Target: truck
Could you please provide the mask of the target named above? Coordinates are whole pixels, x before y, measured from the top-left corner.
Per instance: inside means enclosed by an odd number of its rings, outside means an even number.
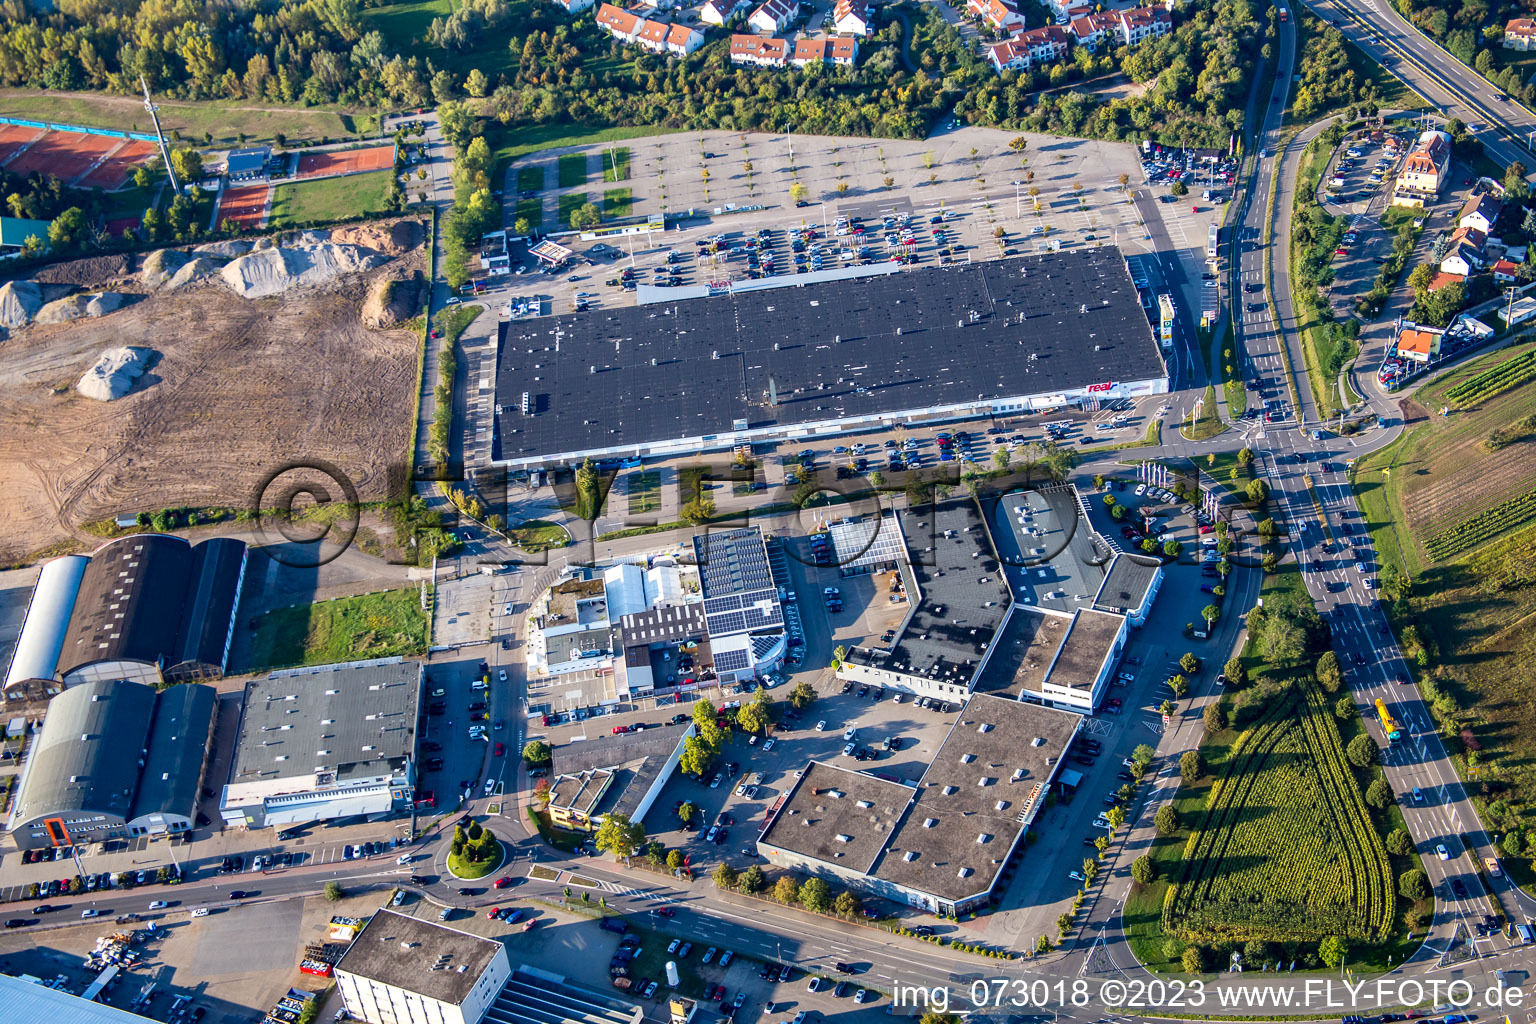
[[[1380,721],[1388,741],[1393,742],[1401,739],[1401,730],[1382,699],[1377,698],[1374,703]]]
[[[1283,7],[1278,7],[1279,19],[1282,23],[1288,21],[1288,10]]]
[[[1208,260],[1215,259],[1218,257],[1219,234],[1220,229],[1218,224],[1213,223],[1209,226],[1208,233],[1208,239],[1207,256]]]

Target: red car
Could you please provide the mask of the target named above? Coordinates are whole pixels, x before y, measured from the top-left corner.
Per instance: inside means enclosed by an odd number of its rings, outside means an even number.
[[[672,917],[675,912],[674,908],[667,906],[652,909],[650,914],[661,917]]]
[[[494,751],[494,756],[499,757],[505,755],[505,744],[500,742],[495,744]]]
[[[496,907],[491,907],[486,914],[487,919],[497,919],[500,913],[500,908]]]
[[[525,932],[533,930],[539,923],[541,919],[535,918],[527,921],[523,926],[522,930]]]
[[[509,887],[513,884],[513,880],[510,876],[505,876],[497,879],[494,883],[494,887],[497,889],[504,889]]]
[[[619,725],[621,726],[614,726],[611,730],[611,734],[614,735],[626,734],[630,729],[626,726]]]

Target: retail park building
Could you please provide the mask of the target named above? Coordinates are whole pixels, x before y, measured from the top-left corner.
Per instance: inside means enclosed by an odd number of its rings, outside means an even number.
[[[1167,369],[1120,249],[1105,247],[889,273],[889,264],[698,288],[646,289],[639,304],[546,318],[501,321],[497,334],[494,462],[516,470],[595,459],[672,456],[778,440],[823,437],[889,426],[1041,411],[1090,401],[1166,393]]]

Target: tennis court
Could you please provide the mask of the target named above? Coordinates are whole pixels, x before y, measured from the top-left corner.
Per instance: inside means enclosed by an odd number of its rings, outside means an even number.
[[[297,177],[301,179],[321,176],[346,175],[394,168],[395,145],[391,144],[377,147],[301,155],[298,166]]]
[[[39,129],[30,127],[10,125],[0,125],[0,164],[2,164],[23,146],[39,137],[43,132]]]
[[[55,176],[67,182],[83,174],[99,159],[120,145],[122,139],[67,131],[50,131],[5,166],[7,171],[22,174],[39,173]]]
[[[156,153],[156,146],[152,143],[136,140],[128,140],[95,168],[74,184],[81,187],[114,190],[123,186],[136,169]]]
[[[252,230],[262,228],[266,213],[270,188],[266,184],[224,189],[220,195],[219,207],[215,221],[220,227],[228,223],[240,230]]]

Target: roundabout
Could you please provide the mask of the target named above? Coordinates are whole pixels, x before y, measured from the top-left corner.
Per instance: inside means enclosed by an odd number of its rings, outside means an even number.
[[[493,873],[507,861],[505,845],[493,832],[483,827],[477,822],[472,822],[468,827],[460,826],[456,827],[446,855],[446,865],[448,873],[457,880],[468,881],[481,879]]]

